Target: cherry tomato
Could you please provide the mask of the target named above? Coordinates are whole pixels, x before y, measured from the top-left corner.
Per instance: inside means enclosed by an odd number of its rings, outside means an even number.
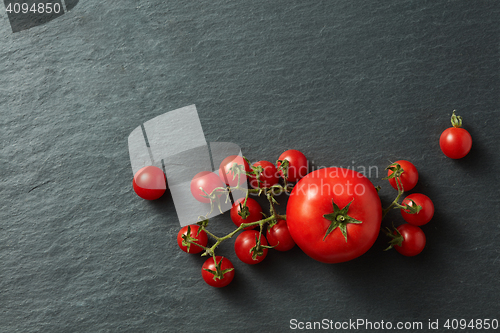
[[[219,169],[219,175],[222,181],[226,184],[232,187],[236,187],[238,184],[238,179],[239,177],[239,184],[241,185],[246,184],[247,180],[247,176],[242,173],[237,177],[235,177],[235,173],[230,169],[232,168],[234,163],[237,163],[238,166],[243,166],[245,172],[250,172],[250,168],[248,162],[242,157],[238,155],[231,155],[224,159],[221,163]]]
[[[234,244],[237,257],[242,261],[247,264],[256,264],[261,262],[266,257],[268,250],[267,248],[261,248],[260,253],[254,252],[251,250],[255,249],[257,243],[256,243],[259,238],[259,232],[255,230],[247,230],[240,233],[236,239]],[[260,240],[260,245],[268,246],[268,244],[264,236],[262,234]]]
[[[166,189],[166,178],[164,172],[159,168],[155,166],[146,166],[137,171],[133,179],[133,188],[136,194],[140,197],[147,200],[155,200],[161,197],[165,193]]]
[[[397,229],[401,235],[403,239],[400,245],[395,245],[394,247],[397,251],[403,255],[408,256],[414,256],[420,253],[424,249],[426,242],[426,238],[424,233],[419,227],[409,224],[404,224],[397,227]],[[398,234],[395,230],[393,234]]]
[[[404,191],[408,191],[414,188],[418,181],[418,172],[415,166],[411,162],[404,160],[399,160],[392,164],[399,164],[404,171],[401,175],[400,178]],[[392,177],[389,181],[391,185],[394,189],[397,189],[396,179]],[[392,170],[388,170],[388,177],[394,172]]]
[[[279,251],[287,251],[292,249],[296,245],[290,234],[287,224],[285,220],[278,220],[277,223],[270,228],[267,229],[266,237],[268,242],[270,246],[274,246],[273,248]]]
[[[305,176],[308,172],[308,163],[307,159],[303,153],[297,150],[291,150],[286,151],[280,155],[278,160],[281,161],[288,160],[287,179],[288,182],[296,182]],[[283,172],[284,171],[280,170],[280,177],[284,178]],[[281,166],[280,162],[277,163],[278,167]]]
[[[194,176],[190,184],[191,193],[195,199],[203,203],[210,203],[210,199],[205,197],[207,194],[211,194],[214,189],[220,187],[225,187],[224,182],[223,184],[218,175],[212,172],[208,171],[202,171]],[[201,190],[200,187],[203,188],[204,191]]]
[[[216,267],[213,257],[208,258],[204,263],[202,267],[202,277],[207,284],[213,287],[219,288],[227,286],[233,279],[235,274],[234,267],[230,260],[224,257],[220,256],[216,256],[216,260],[218,267]]]
[[[469,152],[472,146],[472,138],[469,132],[462,127],[462,118],[456,115],[454,110],[451,118],[451,122],[453,127],[444,130],[440,137],[440,147],[444,154],[448,157],[454,159],[459,159],[465,157]]]
[[[433,203],[429,197],[423,194],[418,193],[414,193],[409,195],[403,200],[402,205],[406,205],[413,206],[412,200],[417,204],[415,205],[422,207],[418,213],[411,214],[406,211],[408,210],[401,209],[401,213],[406,222],[416,226],[421,226],[428,223],[432,218],[434,214],[434,207]]]
[[[260,187],[258,183],[255,175],[251,175],[250,184],[253,188],[259,188],[270,187],[278,183],[279,181],[277,169],[275,165],[268,161],[260,161],[253,164],[252,168],[260,166],[263,170],[260,175]]]
[[[240,202],[242,207],[245,200],[245,198],[242,198],[235,201],[230,211],[230,217],[234,224],[238,227],[243,223],[249,223],[256,222],[263,219],[262,211],[261,207],[257,201],[251,198],[247,198],[246,205],[248,212],[244,208],[244,212],[241,212]],[[257,226],[251,226],[244,228],[247,230],[253,229]],[[244,215],[248,214],[245,219],[240,214]]]
[[[182,236],[187,234],[189,228],[190,233],[190,237],[196,239],[195,243],[206,247],[208,243],[208,237],[205,231],[199,231],[200,227],[199,225],[194,224],[182,227],[178,233],[177,237],[177,241],[178,245],[184,252],[189,253],[199,253],[203,251],[203,248],[198,246],[194,244],[184,245]]]
[[[289,232],[296,244],[308,255],[314,259],[326,263],[336,263],[351,260],[363,254],[373,245],[379,234],[382,216],[381,201],[373,184],[362,174],[352,169],[332,167],[319,169],[308,174],[297,183],[291,193],[288,201],[286,213]]]

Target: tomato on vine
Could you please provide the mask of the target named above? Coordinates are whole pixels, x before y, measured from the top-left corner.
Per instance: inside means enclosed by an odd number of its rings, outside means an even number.
[[[281,251],[287,251],[292,249],[295,245],[295,243],[289,232],[287,224],[285,220],[277,220],[276,224],[275,224],[267,229],[266,237],[269,244],[271,246],[276,250]]]
[[[426,242],[426,238],[424,232],[417,226],[410,224],[403,224],[394,229],[391,233],[390,230],[386,234],[392,238],[390,242],[390,246],[386,250],[393,248],[397,250],[400,253],[405,256],[414,256],[422,252],[425,246]]]
[[[252,164],[252,172],[255,172],[251,176],[250,181],[250,185],[254,188],[258,188],[271,187],[279,182],[278,174],[276,166],[272,163],[268,161],[260,161]]]
[[[190,184],[190,189],[192,194],[194,198],[200,202],[205,203],[210,203],[210,199],[208,196],[217,188],[221,187],[225,188],[225,184],[221,180],[218,175],[212,172],[208,171],[202,171],[194,176]]]
[[[292,149],[284,152],[279,156],[277,163],[278,169],[281,177],[285,179],[289,182],[295,183],[302,178],[308,173],[308,163],[307,159],[303,153],[297,150]],[[284,172],[286,169],[286,173]]]
[[[214,261],[214,257],[208,258],[204,263],[201,271],[203,280],[209,285],[213,287],[219,288],[227,286],[233,279],[235,274],[234,267],[230,260],[224,257],[220,256],[216,256]]]
[[[287,203],[286,216],[289,232],[296,244],[308,255],[314,259],[326,263],[337,263],[351,260],[365,253],[374,243],[379,233],[382,217],[382,211],[381,202],[376,189],[369,179],[355,170],[334,167],[318,169],[308,174],[297,183],[291,193]]]
[[[166,189],[166,177],[163,171],[159,168],[155,166],[146,166],[137,171],[133,178],[133,188],[136,194],[140,197],[147,200],[155,200],[161,197],[165,193]]]
[[[434,205],[431,199],[427,196],[423,194],[419,193],[414,193],[409,195],[403,200],[402,205],[412,207],[419,207],[416,212],[411,212],[406,209],[401,209],[401,213],[406,222],[416,226],[421,226],[428,223],[432,218],[434,214]]]
[[[388,168],[388,179],[391,185],[394,189],[398,189],[398,185],[396,182],[396,178],[399,177],[399,186],[403,187],[404,191],[408,191],[414,188],[418,181],[418,173],[417,169],[411,162],[404,160],[400,160],[391,164]]]
[[[208,243],[208,238],[207,234],[204,230],[200,230],[200,226],[195,224],[182,227],[178,233],[177,238],[177,242],[181,250],[187,253],[198,253],[202,252]],[[204,247],[197,246],[196,244],[203,246]]]
[[[224,183],[232,187],[236,187],[239,183],[241,185],[246,184],[247,178],[245,172],[247,173],[250,172],[250,167],[248,163],[242,156],[236,155],[231,155],[224,159],[221,163],[219,169],[219,176]],[[234,169],[236,162],[236,167],[240,168],[240,172],[238,177],[238,173]]]
[[[269,247],[265,237],[255,230],[247,230],[240,233],[236,239],[234,245],[235,251],[238,258],[243,262],[251,265],[259,263],[267,256],[268,249]]]
[[[263,218],[262,209],[259,203],[255,200],[251,198],[247,198],[245,204],[245,198],[240,198],[234,203],[230,210],[230,217],[234,224],[238,227],[243,223],[250,223],[259,221]],[[248,230],[254,228],[257,226],[251,226],[244,228]]]
[[[472,146],[472,138],[469,132],[462,127],[462,118],[456,115],[454,110],[451,118],[451,122],[453,126],[443,131],[440,137],[439,143],[442,151],[447,157],[454,159],[459,159],[465,157],[469,152]]]

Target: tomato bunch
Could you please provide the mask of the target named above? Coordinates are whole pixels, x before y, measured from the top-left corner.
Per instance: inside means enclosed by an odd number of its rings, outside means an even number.
[[[230,259],[215,253],[220,243],[234,237],[234,252],[239,261],[253,266],[263,261],[271,251],[288,251],[297,246],[311,258],[324,263],[339,263],[355,259],[368,251],[374,244],[382,229],[390,239],[388,249],[392,248],[405,256],[414,256],[422,252],[427,243],[423,228],[433,219],[435,207],[431,199],[423,193],[410,193],[418,183],[419,175],[416,166],[407,160],[398,160],[387,167],[387,181],[397,192],[396,199],[384,210],[377,189],[367,177],[353,169],[337,167],[323,168],[311,171],[306,157],[302,152],[292,149],[283,152],[275,163],[263,160],[252,163],[242,156],[230,155],[222,161],[216,172],[207,170],[194,175],[189,185],[192,196],[200,202],[214,204],[223,194],[233,202],[228,216],[233,224],[233,231],[222,237],[217,236],[208,231],[210,213],[200,218],[199,222],[181,228],[177,236],[177,242],[180,249],[187,253],[208,256],[202,266],[202,278],[208,285],[219,288],[226,286],[234,279],[235,267]],[[148,166],[141,169],[134,175],[133,184],[134,191],[143,199],[156,200],[166,192],[166,177],[161,169],[153,166]],[[440,139],[440,146],[445,155],[455,159],[463,157],[470,151],[472,140],[469,133],[461,128],[462,119],[453,112],[452,121],[453,127],[444,131]],[[383,230],[382,221],[391,209],[398,209],[405,223]],[[278,212],[278,203],[275,197],[282,194],[288,195],[285,214]],[[261,204],[267,198],[268,208],[264,209]],[[232,194],[241,191],[235,201]]]

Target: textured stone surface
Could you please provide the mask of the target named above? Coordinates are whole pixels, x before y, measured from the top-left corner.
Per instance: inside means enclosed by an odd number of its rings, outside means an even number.
[[[44,25],[12,34],[6,12],[0,10],[0,173],[0,332],[175,332],[286,331],[292,318],[305,321],[364,319],[375,321],[422,321],[451,318],[498,318],[500,258],[499,139],[499,2],[490,1],[396,1],[355,3],[350,1],[133,1],[105,2],[92,0],[81,2],[68,13]],[[179,224],[169,195],[157,202],[143,202],[132,192],[126,137],[136,127],[161,113],[191,104],[197,105],[207,141],[235,142],[250,160],[275,160],[285,148],[301,149],[316,166],[376,166],[380,172],[369,177],[375,185],[382,185],[381,198],[386,205],[395,194],[381,178],[388,161],[410,159],[420,170],[420,182],[413,192],[423,192],[435,200],[436,216],[424,229],[429,243],[423,254],[408,259],[395,252],[382,252],[386,240],[382,236],[368,253],[354,261],[330,266],[312,261],[297,248],[287,253],[270,252],[266,261],[252,268],[237,261],[230,242],[221,245],[221,252],[233,260],[237,271],[232,285],[219,291],[206,286],[199,273],[203,259],[180,252],[175,242]],[[470,155],[459,161],[447,159],[439,150],[438,139],[455,108],[475,140]],[[215,231],[221,234],[233,228],[228,217],[215,219]],[[383,224],[402,223],[396,211]]]

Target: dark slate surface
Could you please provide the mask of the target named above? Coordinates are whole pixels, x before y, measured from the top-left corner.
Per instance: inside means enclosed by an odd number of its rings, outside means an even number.
[[[499,1],[404,1],[366,2],[338,1],[133,1],[105,2],[92,0],[78,3],[71,11],[45,24],[13,34],[5,10],[0,12],[1,211],[0,218],[0,332],[173,332],[290,331],[290,319],[305,321],[364,319],[374,322],[436,321],[442,325],[447,318],[500,319],[499,171]],[[175,242],[179,224],[169,195],[154,203],[142,201],[133,193],[126,137],[138,125],[162,113],[196,103],[207,140],[238,143],[249,160],[275,160],[284,149],[301,149],[316,166],[376,166],[380,172],[369,177],[375,185],[382,185],[381,198],[386,206],[395,194],[382,179],[384,166],[397,159],[410,159],[420,170],[420,182],[415,190],[431,196],[437,209],[434,220],[423,228],[429,244],[421,255],[409,259],[394,252],[382,252],[386,240],[382,236],[368,253],[353,261],[336,265],[316,263],[297,248],[287,253],[271,252],[266,261],[252,268],[237,261],[230,242],[221,245],[221,252],[233,260],[237,270],[234,282],[224,290],[211,289],[200,279],[202,258],[181,253]],[[455,108],[475,140],[470,154],[462,160],[449,160],[439,151],[438,138]],[[222,234],[232,229],[228,217],[215,219],[215,232]],[[397,213],[393,211],[383,225],[402,223]]]

